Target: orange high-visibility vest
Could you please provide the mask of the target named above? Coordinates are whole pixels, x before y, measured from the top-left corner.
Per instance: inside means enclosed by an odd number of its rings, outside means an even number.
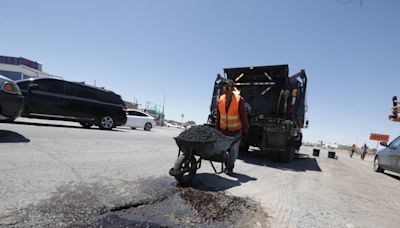
[[[226,112],[226,96],[224,95],[221,96],[218,103],[218,107],[220,115],[220,129],[232,131],[236,131],[241,129],[242,127],[239,112],[239,106],[240,96],[233,93],[231,102],[229,106],[228,112]]]

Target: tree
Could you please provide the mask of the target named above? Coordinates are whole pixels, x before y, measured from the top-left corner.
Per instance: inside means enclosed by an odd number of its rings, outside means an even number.
[[[189,120],[191,121],[188,121],[184,123],[184,127],[196,125],[195,121]]]

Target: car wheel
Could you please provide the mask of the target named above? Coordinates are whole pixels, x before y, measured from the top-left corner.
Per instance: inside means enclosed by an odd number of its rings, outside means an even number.
[[[104,115],[100,117],[98,121],[99,121],[98,126],[99,124],[100,129],[107,130],[111,130],[114,126],[114,120],[112,116],[106,115]]]
[[[81,126],[84,128],[88,129],[94,124],[90,123],[84,122],[80,122]]]
[[[377,172],[383,173],[384,172],[384,168],[383,170],[379,165],[379,159],[377,156],[374,161],[374,171]]]
[[[145,124],[144,129],[146,131],[150,131],[152,127],[152,124],[148,122],[148,123]]]
[[[15,122],[13,121],[17,118],[10,118],[0,115],[0,122],[9,123]]]

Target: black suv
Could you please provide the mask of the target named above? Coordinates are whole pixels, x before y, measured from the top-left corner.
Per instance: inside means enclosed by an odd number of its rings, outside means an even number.
[[[24,99],[18,86],[11,80],[7,78],[0,75],[0,119],[1,121],[6,120],[12,120],[20,116],[23,107]]]
[[[117,126],[124,125],[127,119],[125,110],[126,110],[125,104],[119,95],[101,88],[87,85],[83,83],[73,82],[52,78],[40,78],[36,79],[32,79],[16,81],[21,90],[25,98],[25,103],[22,115],[24,117],[63,120],[79,122],[83,127],[88,128],[95,124],[101,128],[109,130]]]

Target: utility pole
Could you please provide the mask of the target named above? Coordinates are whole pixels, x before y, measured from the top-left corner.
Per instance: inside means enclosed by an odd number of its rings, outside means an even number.
[[[163,95],[163,104],[162,117],[162,121],[161,121],[164,126],[165,112],[165,100],[166,94],[163,92],[162,91]]]
[[[161,91],[163,94],[163,101],[162,116],[162,124],[164,124],[165,118],[165,102],[167,94],[169,94],[168,90],[166,93],[164,90],[161,90]]]

